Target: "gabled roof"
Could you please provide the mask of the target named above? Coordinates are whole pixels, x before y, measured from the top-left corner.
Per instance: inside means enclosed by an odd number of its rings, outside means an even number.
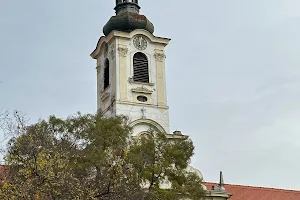
[[[271,188],[257,187],[238,185],[234,185],[226,184],[225,187],[226,191],[232,194],[232,197],[228,200],[300,200],[300,191],[292,190],[288,190]],[[206,186],[208,190],[211,190],[213,186],[217,185],[217,183],[205,183],[205,187]]]

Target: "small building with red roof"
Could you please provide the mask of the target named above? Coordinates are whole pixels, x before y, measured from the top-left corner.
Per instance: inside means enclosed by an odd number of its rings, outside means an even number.
[[[294,190],[289,190],[270,188],[262,187],[246,186],[242,185],[224,184],[222,173],[221,172],[220,179],[220,183],[215,183],[205,182],[204,184],[207,190],[207,195],[208,193],[206,200],[224,199],[225,198],[220,198],[210,197],[211,192],[215,193],[216,191],[225,192],[229,193],[230,195],[229,200],[300,200],[300,191]]]

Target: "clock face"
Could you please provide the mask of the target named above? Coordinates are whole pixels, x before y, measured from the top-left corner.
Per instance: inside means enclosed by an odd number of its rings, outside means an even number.
[[[145,50],[147,47],[147,39],[146,41],[145,37],[141,36],[136,36],[135,38],[134,36],[133,42],[134,46],[139,50]]]

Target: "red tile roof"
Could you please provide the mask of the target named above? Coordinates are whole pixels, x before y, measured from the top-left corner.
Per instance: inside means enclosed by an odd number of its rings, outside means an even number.
[[[2,187],[3,183],[4,180],[7,179],[7,178],[9,174],[8,170],[5,166],[1,165],[0,166],[0,187]]]
[[[8,170],[5,166],[1,165],[0,166],[0,180],[1,180],[6,176],[8,175]]]
[[[227,184],[225,186],[226,191],[232,194],[232,196],[229,200],[300,200],[300,191],[290,190],[276,189],[272,188],[256,187],[237,185],[233,185]],[[212,186],[218,185],[215,183],[205,183],[205,187],[206,186],[208,190],[212,190]]]

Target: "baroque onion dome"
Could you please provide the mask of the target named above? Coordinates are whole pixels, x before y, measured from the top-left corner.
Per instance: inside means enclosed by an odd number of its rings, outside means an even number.
[[[116,16],[111,17],[104,27],[103,30],[104,35],[107,36],[111,31],[116,30],[121,31],[130,32],[136,29],[143,29],[149,31],[152,35],[154,31],[154,25],[145,17],[147,16],[141,15],[139,13],[140,7],[138,3],[138,0],[116,0],[116,8],[115,6]]]

